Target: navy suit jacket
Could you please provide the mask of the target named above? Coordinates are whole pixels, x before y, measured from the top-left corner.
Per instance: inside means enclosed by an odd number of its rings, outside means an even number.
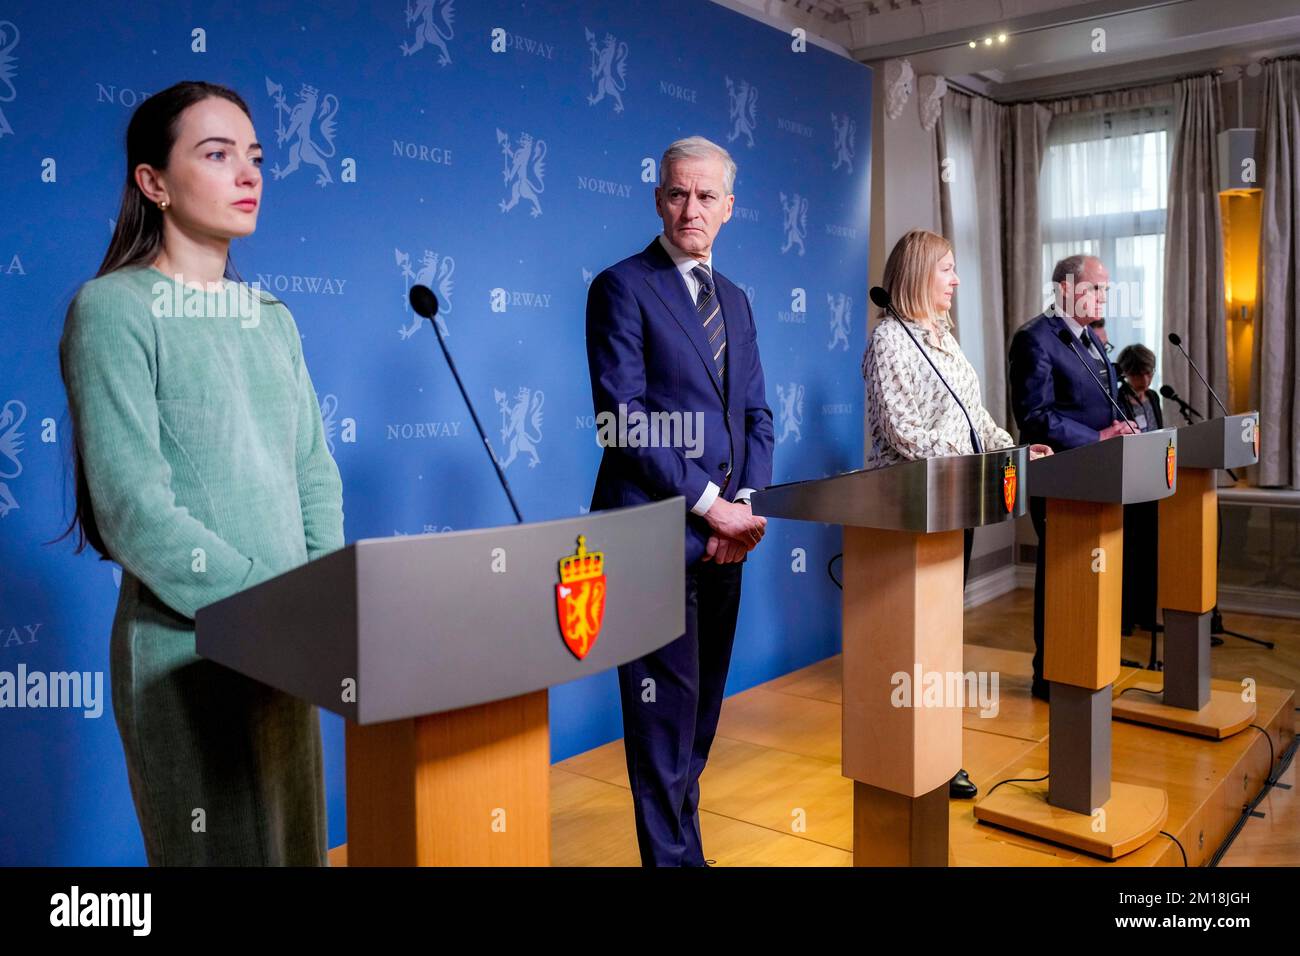
[[[590,285],[586,315],[586,342],[595,413],[618,415],[620,403],[630,412],[703,412],[702,456],[687,458],[688,447],[605,447],[591,501],[592,511],[633,505],[683,495],[687,525],[685,556],[688,566],[703,556],[710,532],[706,522],[689,512],[712,481],[722,489],[721,496],[730,501],[741,488],[763,489],[771,483],[773,432],[752,313],[746,295],[718,271],[712,272],[727,339],[726,395],[718,376],[702,322],[674,262],[656,238],[640,253],[623,260],[600,273]]]
[[[1067,329],[1065,319],[1053,313],[1044,313],[1027,322],[1013,334],[1009,356],[1009,373],[1013,413],[1019,428],[1021,442],[1047,444],[1055,451],[1068,450],[1098,441],[1100,432],[1119,416],[1079,359],[1087,356],[1081,342],[1075,355],[1071,355],[1071,348],[1059,339],[1059,331]],[[1112,398],[1118,396],[1118,376],[1102,345],[1088,328],[1086,333],[1105,360],[1109,373]]]

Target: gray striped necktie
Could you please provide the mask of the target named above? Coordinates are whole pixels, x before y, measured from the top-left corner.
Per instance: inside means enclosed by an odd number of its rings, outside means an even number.
[[[707,266],[701,265],[693,268],[692,273],[699,283],[699,287],[696,299],[697,311],[701,317],[720,382],[725,383],[726,349],[726,336],[724,323],[711,274]]]

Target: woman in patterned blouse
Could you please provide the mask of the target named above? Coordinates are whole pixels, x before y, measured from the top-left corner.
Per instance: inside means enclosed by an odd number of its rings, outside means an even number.
[[[908,334],[909,330],[966,406],[984,451],[1013,447],[1016,443],[1005,430],[997,426],[981,402],[979,380],[952,333],[948,315],[954,291],[959,284],[951,244],[941,236],[925,230],[911,230],[897,242],[886,263],[882,282],[903,322],[883,320],[873,332],[861,368],[869,389],[868,416],[871,444],[865,468],[874,468],[909,460],[974,453],[970,429],[964,415]],[[1052,453],[1046,445],[1031,445],[1031,459]]]
[[[975,451],[967,419],[918,347],[923,348],[965,406],[984,452],[1015,446],[1009,433],[997,426],[982,403],[977,375],[953,336],[948,315],[958,280],[951,243],[941,236],[925,230],[911,230],[898,241],[886,262],[882,283],[902,321],[890,319],[877,324],[861,365],[868,388],[868,417],[871,445],[865,467],[869,469],[917,459],[971,454]],[[950,797],[972,799],[978,791],[963,768],[950,781]],[[973,533],[965,530],[964,579],[969,569]],[[1031,459],[1051,454],[1048,445],[1030,445]]]

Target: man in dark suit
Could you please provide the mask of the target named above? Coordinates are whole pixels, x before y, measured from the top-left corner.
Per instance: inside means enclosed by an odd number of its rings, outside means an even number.
[[[1045,312],[1025,323],[1012,337],[1009,366],[1012,406],[1022,443],[1045,443],[1055,451],[1067,450],[1129,432],[1129,425],[1115,418],[1116,411],[1080,361],[1081,357],[1115,398],[1119,381],[1103,345],[1089,326],[1093,321],[1104,318],[1109,274],[1102,262],[1093,256],[1074,255],[1057,262],[1052,274],[1056,303]],[[1030,495],[1030,515],[1038,538],[1034,606],[1033,696],[1047,701],[1051,688],[1043,676],[1043,648],[1046,533],[1046,504],[1043,498]],[[1068,330],[1075,341],[1067,346],[1059,337],[1060,330]]]
[[[732,213],[735,164],[724,149],[699,136],[672,143],[661,160],[655,202],[664,230],[643,251],[604,270],[590,285],[586,318],[587,349],[595,412],[600,415],[679,413],[698,425],[691,447],[617,447],[607,440],[590,506],[595,510],[633,505],[680,495],[685,499],[686,634],[659,651],[618,668],[626,753],[642,863],[659,866],[705,866],[698,819],[699,781],[716,731],[731,653],[740,597],[742,562],[764,533],[766,519],[752,514],[748,496],[771,483],[773,432],[751,310],[745,293],[712,268],[712,243]]]

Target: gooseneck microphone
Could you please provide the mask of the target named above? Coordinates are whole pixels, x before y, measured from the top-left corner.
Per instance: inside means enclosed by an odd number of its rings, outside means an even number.
[[[1229,412],[1221,401],[1181,343],[1181,337],[1176,333],[1170,332],[1167,339],[1182,353],[1189,365],[1204,385],[1211,396],[1222,412],[1225,417],[1229,417]]]
[[[1166,384],[1159,389],[1159,394],[1166,399],[1175,402],[1179,407],[1181,413],[1187,424],[1193,424],[1192,415],[1204,419],[1204,416],[1188,403],[1182,399],[1170,385]]]
[[[433,321],[439,308],[436,296],[427,286],[416,284],[411,287],[408,296],[411,307],[421,317],[429,319],[449,367],[489,457],[492,462],[502,487],[508,499],[517,523],[523,523],[523,519],[500,464],[490,444],[472,403],[464,387],[437,323]]]
[[[921,345],[913,335],[897,312],[893,309],[890,294],[880,286],[873,286],[870,290],[869,295],[873,303],[896,319],[948,391],[967,420],[974,453],[981,455],[984,451],[970,415],[965,406]]]
[[[1140,430],[1119,405],[1111,394],[1110,389],[1105,386],[1085,358],[1078,349],[1079,342],[1068,329],[1059,329],[1058,337],[1076,357],[1090,377],[1107,398],[1123,420],[1131,427],[1133,433],[1138,434]]]

